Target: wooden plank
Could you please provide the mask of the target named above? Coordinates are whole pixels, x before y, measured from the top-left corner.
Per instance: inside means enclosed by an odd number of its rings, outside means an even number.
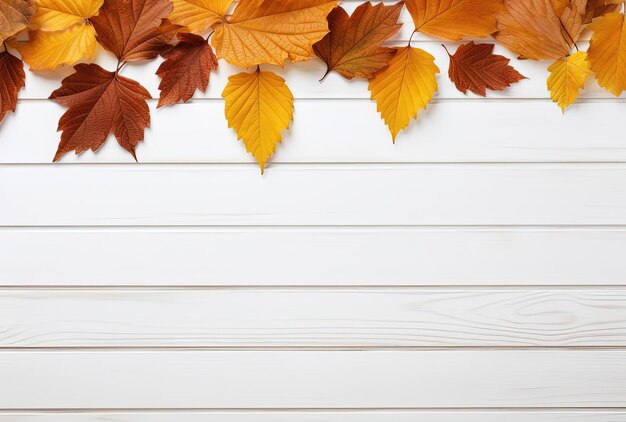
[[[100,285],[188,285],[217,285],[226,286],[251,285],[518,285],[626,285],[626,228],[466,228],[460,227],[438,228],[344,228],[338,227],[306,228],[148,228],[0,229],[0,255],[2,262],[0,285],[10,286],[47,285],[89,286]]]
[[[135,165],[63,166],[0,166],[0,196],[6,205],[0,208],[0,225],[6,226],[243,225],[310,225],[614,225],[626,225],[626,166],[622,164],[436,165],[279,165],[270,168],[263,177],[255,165],[157,165],[144,167]]]
[[[206,409],[349,408],[516,407],[571,407],[575,408],[623,406],[626,401],[626,351],[606,350],[551,351],[475,350],[449,351],[377,351],[361,352],[327,351],[128,351],[0,352],[0,409],[97,409],[202,408]]]
[[[67,412],[53,413],[32,412],[26,413],[0,413],[0,422],[169,422],[173,421],[182,422],[342,422],[378,422],[382,421],[403,422],[500,422],[504,420],[511,422],[623,422],[626,418],[626,412],[611,411],[484,411],[470,409],[459,411],[446,410],[420,411],[387,411],[369,412],[349,411],[297,412],[289,411],[261,412],[248,411],[216,412],[191,411],[185,412],[104,412],[74,413]]]
[[[577,290],[501,289],[346,289],[168,290],[0,290],[0,347],[314,347],[442,347],[446,346],[489,347],[541,346],[552,347],[577,346],[626,346],[626,290],[618,289]]]
[[[263,68],[275,72],[285,78],[295,98],[351,98],[370,99],[367,81],[362,79],[348,80],[335,73],[329,74],[322,83],[318,82],[326,70],[325,64],[316,58],[304,62],[288,63],[283,67],[268,66]],[[517,60],[514,55],[498,45],[494,51],[511,59],[511,64],[527,78],[502,92],[490,91],[485,100],[508,98],[537,98],[546,99],[550,98],[546,85],[548,63],[543,61]],[[471,93],[466,95],[458,91],[448,77],[449,58],[440,40],[431,40],[412,43],[416,47],[421,48],[433,55],[440,70],[438,77],[439,90],[434,98],[445,99],[483,98]],[[55,77],[50,77],[50,73],[27,72],[26,88],[20,94],[20,99],[47,99],[52,91],[58,88],[62,79],[74,71],[69,66],[54,73]],[[153,61],[129,64],[121,71],[124,75],[138,81],[145,86],[154,98],[158,98],[160,94],[158,87],[160,80],[155,73],[163,59]],[[246,70],[221,61],[218,70],[212,73],[208,90],[204,93],[198,91],[193,98],[220,98],[229,76]],[[600,98],[611,99],[615,97],[597,84],[593,78],[589,78],[580,98]],[[106,69],[115,69],[116,59],[110,54],[100,50],[95,60]],[[445,42],[449,51],[453,53],[461,43],[453,42]],[[553,114],[560,115],[560,111],[556,105],[552,105]],[[579,47],[583,50],[588,49],[588,43],[582,42]],[[405,40],[399,42],[403,45],[407,44]]]
[[[367,100],[297,100],[295,121],[291,130],[285,133],[285,142],[279,146],[272,163],[371,162],[606,162],[626,161],[626,145],[621,134],[621,121],[626,105],[612,102],[587,102],[573,108],[563,116],[551,102],[506,100],[493,102],[471,101],[452,101],[435,103],[392,144],[388,130],[376,112],[375,105]],[[195,102],[155,111],[156,102],[152,101],[152,128],[146,131],[146,141],[139,145],[137,152],[140,163],[253,163],[253,159],[224,120],[222,101]],[[50,163],[57,148],[60,135],[56,131],[63,107],[48,101],[21,102],[19,113],[7,116],[0,133],[0,163]],[[69,153],[62,158],[62,163],[134,163],[134,159],[111,138],[96,155],[89,151],[79,156]],[[32,124],[31,116],[37,116],[37,124]]]

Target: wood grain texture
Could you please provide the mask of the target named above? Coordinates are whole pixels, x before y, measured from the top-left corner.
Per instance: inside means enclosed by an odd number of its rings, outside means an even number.
[[[296,100],[294,123],[271,163],[436,162],[626,162],[626,147],[622,136],[621,120],[626,104],[607,101],[581,103],[569,109],[564,116],[552,102],[513,99],[492,102],[474,101],[451,101],[432,104],[398,139],[397,145],[392,144],[388,130],[376,112],[375,104],[367,100]],[[151,101],[153,126],[146,131],[146,140],[138,145],[137,153],[140,163],[253,163],[253,159],[226,124],[222,101],[194,102],[156,110],[156,101]],[[59,135],[56,131],[59,118],[65,110],[57,104],[47,101],[24,101],[16,114],[9,115],[3,124],[0,140],[0,163],[50,163],[58,145]],[[89,151],[79,156],[68,154],[61,159],[62,163],[134,163],[133,159],[112,138],[95,154]],[[29,117],[38,116],[37,124],[31,124]]]
[[[445,227],[441,228],[399,227],[325,227],[315,228],[277,227],[223,228],[215,227],[167,228],[132,228],[18,228],[0,229],[0,256],[3,262],[0,274],[0,285],[10,286],[47,285],[95,286],[100,285],[140,286],[197,285],[239,286],[244,285],[502,285],[626,285],[626,228],[584,228]]]
[[[8,206],[0,208],[0,226],[56,226],[79,225],[97,226],[192,225],[352,225],[626,225],[626,165],[573,164],[493,165],[438,165],[274,165],[263,178],[253,165],[159,165],[144,167],[134,165],[64,166],[0,166],[0,195]]]
[[[498,422],[505,420],[511,422],[623,422],[626,418],[626,412],[610,411],[492,411],[468,410],[452,411],[440,410],[438,411],[395,411],[363,412],[354,411],[298,412],[287,411],[281,412],[204,412],[198,411],[176,412],[107,412],[71,413],[67,412],[53,413],[0,413],[0,422],[164,422],[333,422],[378,422],[382,421],[397,422]]]
[[[280,289],[220,290],[0,290],[0,348],[13,347],[337,347],[441,347],[447,346],[493,347],[538,346],[549,347],[580,346],[626,346],[626,289],[610,290],[463,289]]]
[[[626,401],[626,351],[599,350],[557,351],[512,351],[506,350],[454,351],[417,351],[324,352],[316,351],[282,352],[222,351],[128,351],[0,352],[0,409],[53,409],[112,408],[117,409],[178,408],[265,409],[286,408],[411,408],[470,407],[571,407],[575,408],[623,406]]]

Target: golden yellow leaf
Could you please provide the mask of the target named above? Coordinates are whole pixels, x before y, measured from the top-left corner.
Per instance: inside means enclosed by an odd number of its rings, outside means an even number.
[[[0,0],[0,43],[25,28],[32,18],[35,12],[35,4],[33,0]]]
[[[90,59],[93,55],[96,47],[95,32],[92,26],[88,24],[77,24],[63,31],[45,32],[47,31],[35,31],[30,34],[31,40],[27,43],[18,44],[17,47],[25,62],[29,64],[31,70],[39,70],[48,69],[53,70],[60,65],[65,64],[72,64],[85,57]]]
[[[436,77],[439,70],[434,61],[434,57],[425,51],[418,48],[403,47],[397,49],[396,55],[390,62],[388,67],[374,76],[369,83],[369,89],[371,93],[371,98],[376,101],[378,110],[390,131],[394,142],[398,133],[408,125],[411,119],[416,117],[419,109],[425,109],[427,105],[438,88]]]
[[[594,72],[600,86],[604,87],[616,96],[621,95],[622,91],[626,90],[626,25],[624,25],[624,15],[621,13],[609,13],[594,21],[591,26],[593,31],[591,42],[588,51],[588,59],[591,64],[591,68]]]
[[[75,24],[83,22],[93,16],[97,14],[104,0],[36,0],[37,10],[32,21],[33,26],[44,31],[57,31],[64,30]]]
[[[246,67],[263,63],[281,65],[288,59],[295,61],[304,61],[312,56],[312,45],[324,37],[328,30],[327,16],[340,0],[240,0],[230,20],[226,23],[216,26],[212,39],[212,44],[216,50],[218,57],[226,59],[229,63],[242,67]]]
[[[579,90],[584,87],[586,77],[592,74],[586,52],[580,51],[565,58],[559,59],[550,65],[548,69],[550,75],[547,81],[547,86],[550,92],[552,100],[557,103],[564,113],[566,106],[567,107],[575,102],[579,94]]]
[[[271,72],[262,71],[258,70],[251,73],[240,73],[229,77],[229,81],[222,94],[225,99],[225,113],[229,127],[236,130],[238,139],[242,139],[248,152],[252,153],[258,162],[263,173],[267,160],[275,153],[276,145],[282,141],[282,131],[288,128],[293,118],[293,96],[284,79]]]
[[[497,30],[496,14],[502,9],[502,0],[405,0],[406,5],[413,19],[416,31],[422,32],[439,38],[451,40],[460,40],[467,37],[487,37]]]
[[[172,23],[187,27],[190,32],[200,33],[221,22],[225,22],[225,17],[229,7],[233,0],[172,0],[173,5],[173,9],[168,17]]]

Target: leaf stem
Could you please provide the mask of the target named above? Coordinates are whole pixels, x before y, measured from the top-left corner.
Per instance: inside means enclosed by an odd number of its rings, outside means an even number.
[[[559,18],[559,22],[563,30],[567,35],[569,38],[569,39],[574,46],[577,52],[579,49],[576,43],[571,35],[563,23],[560,17]]]
[[[213,35],[214,31],[212,31],[207,35],[206,39],[207,43],[208,43],[211,36]]]
[[[116,73],[119,73],[122,69],[127,63],[126,61],[122,62],[118,60],[117,69],[116,68]]]
[[[408,43],[409,48],[411,45],[412,39],[414,35],[418,32],[416,28],[411,35],[409,40]]]
[[[445,50],[447,54],[451,57],[452,56],[448,49],[447,48],[444,44],[441,44],[441,45]]]

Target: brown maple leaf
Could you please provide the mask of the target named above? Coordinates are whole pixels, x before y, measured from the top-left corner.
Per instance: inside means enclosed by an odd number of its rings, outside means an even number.
[[[180,101],[186,102],[191,98],[197,88],[204,92],[208,87],[210,71],[218,69],[218,61],[211,47],[203,37],[189,33],[178,33],[179,43],[172,49],[162,54],[166,60],[160,65],[156,73],[162,79],[159,86],[160,92],[158,107],[175,104]]]
[[[472,42],[459,46],[454,55],[448,54],[450,58],[449,73],[450,78],[460,92],[467,94],[467,89],[480,96],[486,96],[486,89],[502,91],[510,85],[526,78],[509,65],[510,60],[503,56],[493,54],[494,44],[476,44]]]
[[[96,30],[98,42],[105,48],[115,54],[120,61],[133,61],[153,59],[171,47],[170,42],[182,26],[172,24],[165,18],[173,8],[170,0],[105,0],[104,4],[100,10],[99,14],[89,19]]]
[[[328,15],[328,19],[330,32],[321,40],[313,45],[314,52],[327,66],[327,73],[333,70],[348,79],[357,78],[372,78],[376,72],[386,67],[395,54],[395,49],[383,47],[383,43],[400,29],[401,24],[397,23],[403,5],[403,1],[386,7],[381,2],[375,6],[368,2],[358,6],[350,17],[342,7],[337,7]]]
[[[59,120],[58,131],[62,131],[61,141],[53,161],[57,160],[66,153],[73,150],[78,154],[88,149],[95,151],[102,146],[109,134],[113,133],[122,147],[131,153],[136,160],[135,149],[138,143],[143,140],[144,129],[150,126],[149,108],[146,100],[152,98],[147,90],[135,81],[121,76],[116,72],[110,72],[95,64],[80,64],[74,67],[75,73],[63,79],[61,87],[52,93],[50,98],[69,108]]]
[[[0,53],[0,121],[2,121],[8,112],[15,111],[17,105],[18,93],[25,85],[25,73],[23,67],[23,62],[19,59],[6,51]]]

